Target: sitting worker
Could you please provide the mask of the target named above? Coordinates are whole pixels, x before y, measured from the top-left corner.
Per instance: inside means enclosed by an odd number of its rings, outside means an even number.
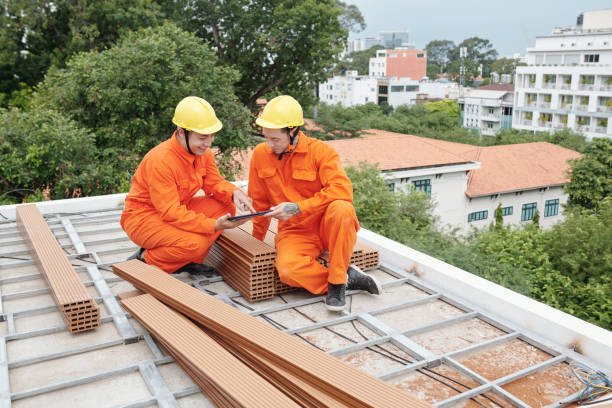
[[[196,274],[208,273],[212,268],[202,263],[210,248],[224,229],[233,228],[246,221],[228,221],[229,217],[234,215],[237,207],[242,211],[253,211],[251,199],[240,189],[222,177],[215,163],[213,154],[210,148],[216,133],[222,128],[222,124],[217,118],[211,105],[201,97],[189,96],[180,101],[176,107],[172,122],[178,127],[171,137],[148,152],[139,165],[133,177],[131,188],[127,196],[120,223],[130,239],[141,248],[128,259],[138,259],[160,268],[168,273],[185,272]],[[204,195],[194,196],[200,190],[204,191]]]
[[[345,290],[358,289],[381,295],[381,287],[373,278],[364,273],[357,267],[349,264],[359,226],[352,202],[353,198],[352,184],[341,166],[337,152],[327,143],[305,136],[298,128],[304,123],[301,105],[291,96],[283,95],[270,100],[255,123],[262,127],[266,142],[255,147],[250,164],[248,192],[256,211],[273,210],[264,216],[253,218],[253,236],[260,240],[264,239],[272,217],[279,220],[278,231],[275,240],[277,254],[276,265],[281,281],[291,286],[304,288],[315,295],[327,293],[325,303],[329,310],[339,311],[345,308]],[[329,268],[324,267],[316,260],[324,250],[329,251]]]

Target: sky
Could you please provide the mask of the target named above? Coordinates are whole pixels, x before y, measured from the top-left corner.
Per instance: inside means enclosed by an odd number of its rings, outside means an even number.
[[[410,32],[410,42],[414,43],[418,49],[423,49],[430,40],[450,40],[457,44],[467,38],[475,36],[490,40],[500,57],[510,57],[516,53],[525,54],[527,46],[533,47],[536,36],[550,35],[554,27],[570,27],[575,25],[577,16],[582,12],[607,8],[612,8],[612,0],[507,0],[503,1],[447,0],[428,0],[422,1],[400,0],[343,0],[348,4],[355,4],[360,10],[367,26],[365,30],[359,33],[350,33],[349,38],[377,37],[380,31],[391,30],[405,30]]]

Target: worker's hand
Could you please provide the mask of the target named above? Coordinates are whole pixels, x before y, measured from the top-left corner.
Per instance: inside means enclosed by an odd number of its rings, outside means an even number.
[[[297,203],[283,202],[279,204],[269,208],[273,211],[265,215],[267,217],[272,217],[282,221],[285,221],[290,219],[294,216],[300,213],[300,210]]]
[[[216,220],[215,225],[215,230],[218,230],[229,229],[237,227],[243,224],[248,221],[249,221],[249,218],[245,218],[234,221],[229,221],[228,219],[232,215],[228,213],[221,217]]]
[[[241,189],[236,189],[233,194],[233,200],[236,207],[238,211],[245,212],[249,212],[251,213],[256,212],[252,204],[252,199],[245,194]]]

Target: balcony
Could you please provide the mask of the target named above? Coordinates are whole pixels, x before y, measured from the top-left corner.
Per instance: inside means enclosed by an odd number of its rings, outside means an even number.
[[[551,107],[551,103],[549,102],[540,102],[536,105],[540,108],[550,109]]]
[[[523,120],[519,123],[519,124],[523,126],[530,126],[531,128],[533,121],[529,119],[525,119]]]
[[[557,129],[563,129],[567,127],[566,124],[562,123],[553,123],[552,128]]]
[[[557,89],[563,89],[567,90],[571,89],[571,84],[562,83],[558,83],[560,84],[557,84]]]
[[[582,132],[590,132],[590,125],[588,124],[584,124],[586,125],[576,125],[576,130]]]
[[[487,114],[489,113],[481,115],[481,119],[487,121],[497,121],[497,122],[501,120],[501,115],[497,114]]]
[[[597,112],[606,112],[611,113],[612,111],[612,107],[609,107],[605,105],[600,105],[598,106],[597,107]]]
[[[553,126],[551,121],[538,121],[538,126],[541,127],[548,128],[552,128]]]
[[[535,107],[533,108],[537,107],[537,102],[533,101],[527,101],[525,104],[526,107]]]
[[[602,91],[606,91],[611,92],[612,90],[612,85],[604,84],[603,84],[599,86],[599,90]]]
[[[594,84],[586,84],[580,83],[578,89],[580,90],[584,90],[591,91],[595,89],[595,88]]]
[[[542,86],[542,88],[549,89],[555,89],[556,87],[556,83],[554,82],[544,82]]]
[[[574,104],[573,106],[573,110],[580,111],[587,111],[588,109],[588,105],[578,104]]]
[[[607,127],[599,126],[595,126],[594,131],[595,133],[606,134],[607,130]]]

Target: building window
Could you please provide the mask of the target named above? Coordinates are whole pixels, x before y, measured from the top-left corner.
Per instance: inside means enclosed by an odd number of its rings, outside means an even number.
[[[405,88],[406,92],[418,91],[418,85],[406,85]]]
[[[424,53],[417,53],[417,58],[422,58],[424,57]]]
[[[532,219],[534,215],[537,208],[537,203],[533,202],[535,203],[531,203],[523,204],[522,209],[521,221],[528,221]]]
[[[392,85],[391,88],[391,92],[403,92],[404,90],[404,86]]]
[[[392,183],[388,183],[387,185],[389,189],[390,189],[393,193],[395,188],[395,184],[393,181]]]
[[[564,57],[564,64],[567,65],[575,65],[579,64],[580,60],[580,55],[578,54],[565,54]]]
[[[584,57],[584,62],[587,63],[598,63],[599,61],[599,54],[585,54]]]
[[[513,206],[510,206],[506,207],[502,207],[502,216],[508,216],[513,214]]]
[[[379,88],[379,94],[388,94],[388,86],[384,85],[380,85]]]
[[[430,196],[431,192],[431,186],[430,179],[425,179],[423,180],[417,180],[413,181],[413,185],[415,190],[419,191],[423,191]]]
[[[469,214],[468,215],[468,222],[483,220],[487,219],[488,217],[488,210],[484,210],[482,211],[473,212]]]
[[[559,203],[559,199],[554,199],[552,200],[547,200],[545,203],[545,212],[544,216],[547,217],[558,215]]]

